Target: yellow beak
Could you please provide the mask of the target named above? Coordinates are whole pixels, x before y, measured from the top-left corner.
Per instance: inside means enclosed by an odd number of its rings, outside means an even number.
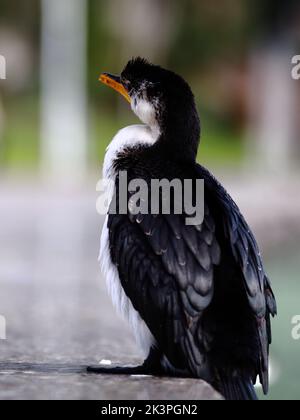
[[[119,76],[112,75],[107,73],[102,73],[99,78],[99,81],[115,90],[119,93],[130,103],[131,103],[131,99],[128,93],[128,92],[124,86],[121,82],[121,80]]]

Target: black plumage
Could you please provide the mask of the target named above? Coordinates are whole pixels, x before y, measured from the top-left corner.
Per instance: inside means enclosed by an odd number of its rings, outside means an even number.
[[[149,354],[158,358],[163,373],[181,376],[199,377],[208,381],[229,399],[256,399],[252,384],[258,375],[265,393],[268,391],[268,354],[271,341],[270,315],[276,315],[276,304],[255,238],[235,203],[217,180],[203,167],[196,163],[196,154],[199,142],[200,124],[191,90],[183,79],[171,72],[138,59],[129,63],[122,74],[122,79],[129,93],[138,92],[140,85],[147,80],[146,94],[149,101],[155,103],[157,120],[161,129],[159,139],[152,145],[141,145],[129,147],[119,153],[114,163],[114,172],[127,171],[128,181],[138,178],[144,179],[150,185],[151,179],[203,179],[205,187],[205,215],[202,225],[188,226],[185,222],[186,214],[131,214],[129,205],[129,214],[109,214],[108,221],[110,254],[112,263],[117,267],[121,284],[126,294],[152,333],[156,342]],[[115,193],[118,199],[119,190],[118,176]]]

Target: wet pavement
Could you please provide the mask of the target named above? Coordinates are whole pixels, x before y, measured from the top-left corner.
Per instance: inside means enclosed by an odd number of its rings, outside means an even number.
[[[0,314],[6,318],[6,340],[0,340],[0,399],[198,399],[219,398],[208,385],[199,380],[185,379],[160,379],[152,377],[92,375],[85,372],[85,366],[98,364],[102,359],[108,359],[117,364],[136,364],[142,360],[127,324],[116,315],[106,292],[104,282],[100,275],[97,260],[102,219],[95,211],[96,194],[94,190],[88,191],[76,190],[71,193],[67,190],[42,190],[1,185],[0,191]]]

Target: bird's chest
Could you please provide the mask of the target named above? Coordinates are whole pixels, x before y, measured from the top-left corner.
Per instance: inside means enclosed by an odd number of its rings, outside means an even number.
[[[150,331],[138,313],[133,307],[132,303],[125,293],[121,283],[118,270],[116,266],[112,261],[110,253],[109,230],[107,225],[108,219],[107,216],[103,226],[101,238],[100,251],[99,259],[102,272],[106,280],[107,289],[118,314],[129,323],[137,342],[143,353],[145,358],[148,354],[151,346],[154,342],[154,339]]]
[[[108,215],[104,223],[101,237],[100,252],[99,259],[103,274],[106,280],[107,287],[113,303],[117,311],[122,317],[128,321],[134,333],[136,339],[143,351],[145,356],[149,353],[149,350],[154,341],[153,337],[148,328],[137,312],[133,307],[132,303],[125,293],[122,287],[117,266],[112,262],[110,250],[108,223]],[[142,145],[147,146],[151,145],[155,140],[151,131],[147,126],[137,125],[124,128],[117,133],[108,147],[106,153],[103,166],[103,178],[107,186],[106,197],[108,204],[113,199],[115,184],[117,173],[115,165],[119,155],[127,149],[138,147]]]

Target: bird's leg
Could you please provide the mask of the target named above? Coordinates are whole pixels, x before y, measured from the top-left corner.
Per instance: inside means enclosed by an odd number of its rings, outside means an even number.
[[[148,356],[145,360],[142,365],[138,366],[119,366],[111,367],[105,366],[107,367],[101,366],[90,366],[86,368],[88,373],[102,374],[135,375],[154,375],[158,376],[163,374],[163,370],[161,366],[160,361],[161,353],[155,348],[151,348]]]

